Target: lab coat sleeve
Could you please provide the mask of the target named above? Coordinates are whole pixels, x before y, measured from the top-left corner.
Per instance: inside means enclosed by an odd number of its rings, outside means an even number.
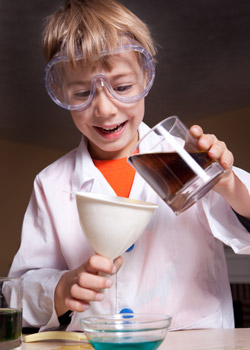
[[[44,195],[43,187],[37,175],[34,184],[34,188],[25,215],[23,223],[21,245],[14,259],[8,275],[14,277],[22,276],[23,282],[23,327],[35,327],[44,330],[50,328],[58,327],[59,323],[54,306],[54,292],[57,284],[62,275],[68,268],[61,252],[58,236],[53,224],[53,217],[48,204]]]
[[[225,244],[233,249],[235,253],[242,254],[250,254],[250,234],[244,226],[240,222],[230,206],[221,196],[213,191],[210,191],[202,200],[202,205],[206,214],[207,220],[213,235]],[[250,174],[243,170],[236,167],[232,168],[239,179],[243,182],[247,188],[250,195]]]

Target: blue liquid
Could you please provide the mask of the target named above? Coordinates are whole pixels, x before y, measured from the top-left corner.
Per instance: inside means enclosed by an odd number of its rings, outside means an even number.
[[[120,339],[120,340],[116,338],[111,339],[109,338],[92,338],[90,341],[91,345],[97,350],[115,350],[119,349],[128,350],[154,350],[158,348],[163,341],[163,339],[157,340],[151,340],[139,339],[137,338],[133,340],[133,338],[127,339]]]

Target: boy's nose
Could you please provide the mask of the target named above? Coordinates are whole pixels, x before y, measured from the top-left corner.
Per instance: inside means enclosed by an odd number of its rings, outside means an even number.
[[[93,102],[96,116],[105,117],[112,116],[110,115],[115,115],[117,112],[117,108],[114,102],[115,102],[113,98],[110,95],[104,83],[101,79],[96,87],[96,89],[95,94]]]

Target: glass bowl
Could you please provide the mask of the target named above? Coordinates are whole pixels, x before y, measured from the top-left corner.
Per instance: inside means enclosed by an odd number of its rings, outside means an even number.
[[[85,318],[81,318],[81,325],[84,332],[91,345],[97,350],[135,349],[140,350],[140,349],[153,350],[158,348],[165,338],[171,322],[171,317],[166,315],[156,314],[126,314],[97,315],[89,316]]]

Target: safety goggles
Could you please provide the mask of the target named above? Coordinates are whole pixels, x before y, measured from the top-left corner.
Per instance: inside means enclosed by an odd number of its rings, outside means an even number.
[[[63,108],[69,110],[76,110],[78,111],[87,109],[91,104],[96,94],[100,89],[104,89],[110,99],[114,99],[122,103],[132,103],[141,99],[147,95],[153,84],[155,76],[155,66],[151,56],[142,46],[135,44],[129,44],[118,47],[111,52],[107,51],[103,51],[94,62],[93,66],[89,66],[84,59],[84,55],[80,54],[75,56],[75,62],[74,66],[67,56],[57,56],[48,63],[45,69],[45,86],[49,95],[54,102]]]

